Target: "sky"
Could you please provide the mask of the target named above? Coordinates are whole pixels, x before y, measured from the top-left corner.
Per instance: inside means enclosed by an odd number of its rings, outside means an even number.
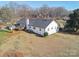
[[[73,10],[79,8],[79,1],[16,1],[20,4],[24,4],[28,5],[33,8],[38,8],[42,6],[43,5],[48,5],[50,7],[63,7],[69,10]],[[0,1],[0,6],[4,6],[4,5],[9,3],[9,1]]]

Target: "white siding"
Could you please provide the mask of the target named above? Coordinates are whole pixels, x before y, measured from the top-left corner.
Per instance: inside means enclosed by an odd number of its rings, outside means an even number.
[[[54,33],[58,32],[59,28],[58,30],[58,24],[54,21],[53,21],[46,27],[45,32],[49,33],[47,34],[50,35]]]
[[[45,32],[43,28],[35,27],[35,28],[32,26],[30,26],[28,30],[32,30],[34,32],[41,35],[44,35],[44,31]],[[40,31],[40,29],[41,29],[41,30]]]

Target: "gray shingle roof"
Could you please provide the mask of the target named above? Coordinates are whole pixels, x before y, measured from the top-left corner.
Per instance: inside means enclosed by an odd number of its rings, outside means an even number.
[[[30,20],[29,21],[29,26],[33,26],[38,27],[45,28],[50,24],[52,20],[50,19],[32,19]]]

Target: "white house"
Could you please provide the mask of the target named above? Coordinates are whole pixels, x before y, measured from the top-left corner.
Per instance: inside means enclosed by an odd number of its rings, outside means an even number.
[[[45,32],[49,33],[47,34],[50,35],[59,31],[59,27],[57,23],[53,20],[49,19],[30,19],[32,20],[27,19],[26,22],[26,29],[29,30],[33,31],[34,32],[43,36]]]
[[[24,19],[26,20],[22,22],[22,20],[20,24],[26,27],[26,30],[34,31],[33,32],[41,35],[44,36],[44,33],[47,32],[48,34],[49,35],[50,35],[59,31],[59,27],[57,23],[55,23],[57,22],[51,19],[41,19],[35,18],[37,19]],[[23,22],[24,22],[24,23],[23,24]]]

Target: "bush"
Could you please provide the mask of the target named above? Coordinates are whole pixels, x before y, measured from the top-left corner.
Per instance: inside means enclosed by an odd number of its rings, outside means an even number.
[[[27,30],[28,33],[35,33],[31,30]]]
[[[48,36],[48,33],[46,32],[45,31],[44,36]]]
[[[59,31],[62,31],[64,29],[60,28],[59,27]]]

